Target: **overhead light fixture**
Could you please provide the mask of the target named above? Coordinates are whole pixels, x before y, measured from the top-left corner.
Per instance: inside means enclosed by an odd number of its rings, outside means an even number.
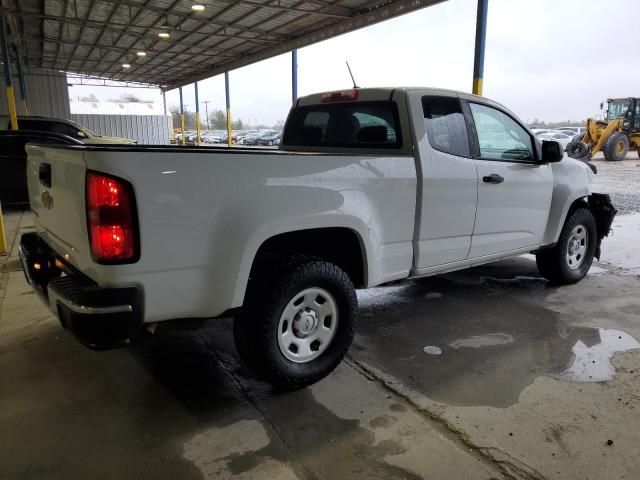
[[[205,10],[205,6],[201,4],[195,4],[191,6],[192,11],[197,12],[201,12]]]
[[[122,66],[122,67],[126,69],[130,68],[131,65],[127,63],[123,63]]]
[[[142,57],[144,57],[148,54],[144,51],[138,51],[137,53],[136,51],[137,56]]]
[[[158,37],[163,38],[161,39],[166,39],[170,38],[170,34],[166,32],[160,32],[159,34],[158,32]]]

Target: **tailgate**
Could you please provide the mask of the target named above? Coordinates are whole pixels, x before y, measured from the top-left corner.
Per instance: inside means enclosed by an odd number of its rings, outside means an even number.
[[[85,209],[85,173],[86,169],[82,150],[72,148],[27,145],[27,178],[30,204],[36,226],[42,239],[59,254],[75,265],[90,258]]]

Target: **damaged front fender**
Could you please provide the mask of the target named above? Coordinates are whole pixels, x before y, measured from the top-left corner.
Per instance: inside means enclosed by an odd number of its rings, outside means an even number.
[[[617,212],[617,211],[611,202],[610,196],[606,194],[596,193],[592,193],[588,198],[588,202],[589,208],[595,218],[597,230],[597,241],[595,254],[595,258],[600,260],[601,248],[602,239],[607,236],[611,230],[611,226]]]

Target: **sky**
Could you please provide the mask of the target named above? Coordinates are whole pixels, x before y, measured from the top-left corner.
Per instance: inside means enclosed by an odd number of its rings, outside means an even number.
[[[582,120],[599,113],[599,103],[608,97],[640,96],[640,60],[633,49],[637,42],[637,31],[630,23],[609,21],[609,12],[634,12],[638,0],[489,0],[484,77],[484,95],[505,105],[527,122],[537,119],[548,121]],[[407,86],[439,87],[471,92],[477,0],[449,0],[443,3],[298,50],[298,91],[300,96],[317,92],[351,87],[351,81],[344,63],[348,59],[358,85],[362,87]],[[272,124],[285,119],[291,103],[291,54],[286,54],[230,72],[232,118],[253,124]],[[94,93],[101,100],[116,98],[124,93],[131,93],[143,99],[162,102],[161,94],[156,90],[72,86],[69,95],[74,99]],[[225,109],[224,76],[220,75],[198,83],[202,113],[205,109],[202,102],[210,99],[209,108]],[[183,87],[186,109],[195,110],[193,89],[192,85]],[[178,90],[167,92],[167,105],[179,105]]]

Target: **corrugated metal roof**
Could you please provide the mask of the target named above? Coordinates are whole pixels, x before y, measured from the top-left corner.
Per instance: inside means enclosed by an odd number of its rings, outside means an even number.
[[[30,71],[61,71],[127,82],[140,82],[170,89],[237,68],[391,18],[435,4],[446,0],[197,0],[206,8],[201,13],[191,10],[196,0],[2,0],[9,13],[9,27]],[[158,33],[169,33],[169,39],[159,38]],[[140,51],[146,52],[146,56],[137,56]]]

